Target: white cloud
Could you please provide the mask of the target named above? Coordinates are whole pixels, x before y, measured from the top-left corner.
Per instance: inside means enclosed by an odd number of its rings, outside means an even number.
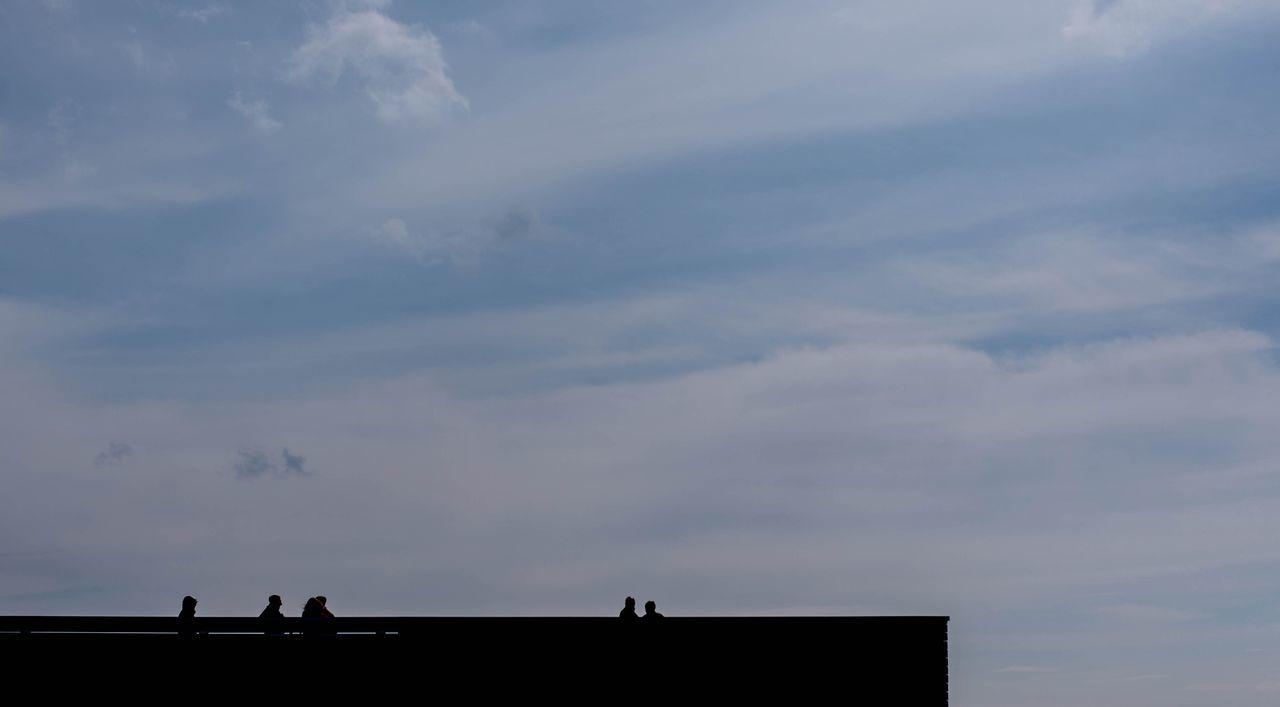
[[[160,78],[172,76],[177,70],[177,62],[171,54],[158,55],[144,48],[141,41],[134,39],[122,45],[136,72],[141,75]]]
[[[64,162],[63,173],[68,180],[79,180],[88,178],[100,173],[100,168],[94,164],[72,159],[69,159]]]
[[[335,5],[339,8],[351,12],[356,12],[368,10],[376,10],[380,11],[388,8],[393,4],[393,0],[335,0]]]
[[[265,100],[261,99],[249,101],[244,99],[240,91],[235,91],[226,103],[251,122],[256,131],[264,135],[268,135],[277,131],[282,127],[281,123],[270,115],[268,106]]]
[[[485,250],[500,244],[528,238],[540,228],[535,214],[527,209],[513,208],[490,227],[473,230],[441,231],[418,231],[411,228],[403,219],[397,218],[388,219],[370,233],[372,240],[411,256],[423,264],[434,264],[446,262],[454,265],[473,266]]]
[[[1157,240],[1143,240],[1135,236],[1116,238],[1114,233],[1100,234],[1085,230],[1078,232],[1053,232],[1023,235],[993,256],[990,252],[931,255],[915,253],[892,266],[924,290],[935,290],[951,298],[989,297],[1043,314],[1050,312],[1106,312],[1147,305],[1166,304],[1204,297],[1228,287],[1226,283],[1185,277],[1185,272],[1191,265],[1209,265],[1222,269],[1231,267],[1234,259],[1253,258],[1259,246],[1241,237],[1210,253],[1204,248],[1183,249],[1171,234]]]
[[[424,240],[410,231],[406,223],[402,219],[392,218],[385,221],[377,228],[371,234],[374,241],[384,244],[394,249],[411,255],[420,259],[427,258],[427,245]]]
[[[449,22],[446,27],[447,33],[459,38],[480,42],[494,42],[497,38],[496,33],[486,25],[474,19]]]
[[[303,82],[319,78],[333,84],[348,72],[357,78],[375,107],[379,118],[387,122],[414,119],[436,118],[453,108],[467,106],[465,98],[458,93],[448,75],[437,38],[424,28],[400,24],[375,9],[355,12],[339,10],[324,25],[311,28],[307,41],[295,50],[289,60],[285,76],[290,80]]]
[[[40,0],[40,4],[50,11],[60,14],[67,15],[74,13],[76,10],[76,6],[74,0]]]
[[[1242,242],[1241,249],[1248,257],[1250,261],[1248,264],[1252,265],[1254,259],[1259,259],[1263,262],[1271,262],[1280,261],[1280,223],[1270,223],[1250,230],[1241,236]]]
[[[177,15],[181,18],[205,24],[211,19],[226,14],[230,13],[230,8],[224,4],[214,3],[198,9],[182,9],[177,11]]]
[[[60,101],[49,110],[48,117],[48,124],[53,131],[56,142],[64,149],[68,146],[74,134],[74,126],[79,119],[80,111],[79,105],[72,101]]]
[[[81,109],[78,103],[71,101],[61,101],[50,109],[47,121],[54,134],[54,140],[61,153],[61,174],[64,180],[72,182],[91,177],[100,171],[97,165],[74,156],[71,149],[77,125],[81,118]],[[0,214],[4,213],[3,202],[3,191],[0,189]]]
[[[374,241],[384,244],[397,251],[408,255],[424,264],[435,264],[453,261],[462,255],[468,244],[465,239],[445,236],[437,233],[424,233],[411,230],[404,220],[396,218],[386,220],[372,234]]]
[[[1094,43],[1115,56],[1123,56],[1143,51],[1159,39],[1183,33],[1206,21],[1231,16],[1234,11],[1268,7],[1265,0],[1076,0],[1067,23],[1061,32],[1067,39]]]
[[[1251,481],[1223,477],[1230,464],[1203,464],[1184,454],[1190,442],[1214,443],[1228,424],[1246,459],[1279,452],[1273,428],[1280,374],[1265,361],[1271,342],[1257,334],[1227,331],[1063,350],[1007,367],[980,353],[948,345],[855,345],[779,352],[758,363],[732,365],[660,381],[590,386],[480,399],[451,394],[438,373],[419,374],[293,401],[187,405],[175,403],[75,404],[38,385],[29,363],[11,369],[21,410],[3,427],[0,460],[18,476],[26,503],[0,498],[7,516],[32,537],[59,539],[58,516],[27,511],[50,506],[70,515],[92,507],[102,489],[71,482],[108,435],[134,439],[149,452],[117,480],[122,488],[146,487],[148,522],[119,523],[114,505],[83,517],[107,546],[66,545],[94,554],[134,537],[143,575],[159,569],[144,559],[157,541],[140,537],[143,527],[218,525],[227,507],[245,516],[235,538],[195,533],[226,577],[252,574],[253,559],[234,556],[243,539],[268,536],[295,507],[243,506],[227,465],[245,438],[291,439],[331,470],[299,505],[355,503],[380,508],[377,524],[326,529],[321,511],[261,551],[288,550],[300,567],[325,555],[327,538],[340,532],[358,546],[381,546],[378,569],[341,580],[351,604],[375,602],[360,583],[424,561],[452,566],[466,556],[487,558],[481,581],[519,611],[568,609],[628,576],[635,562],[679,597],[685,612],[717,610],[716,594],[744,581],[762,593],[731,611],[768,611],[779,605],[848,605],[853,599],[884,611],[979,611],[993,601],[1007,607],[1051,605],[1142,578],[1148,591],[1165,587],[1170,576],[1277,556],[1269,541],[1277,499],[1201,496],[1150,505],[1150,493],[1189,475],[1215,478],[1247,495]],[[1096,615],[1154,626],[1189,615],[1104,602]],[[592,581],[567,589],[538,582],[577,562],[591,567]],[[396,535],[421,536],[427,525],[449,531],[451,547],[397,545]],[[201,489],[202,504],[179,519],[165,516],[163,499]],[[418,587],[407,586],[386,609],[412,610]],[[1107,458],[1124,459],[1125,474],[1103,475],[1090,469]],[[40,424],[51,415],[63,422],[54,430]],[[39,503],[55,492],[65,503]]]

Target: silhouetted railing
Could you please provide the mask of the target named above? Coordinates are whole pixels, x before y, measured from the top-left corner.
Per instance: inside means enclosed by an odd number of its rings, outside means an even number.
[[[669,617],[653,621],[587,617],[344,617],[323,619],[202,617],[0,616],[0,652],[38,666],[53,664],[72,668],[116,662],[130,670],[145,664],[153,675],[178,676],[213,665],[236,665],[233,674],[252,675],[244,666],[270,666],[270,673],[304,674],[318,666],[333,666],[337,674],[379,685],[414,679],[427,669],[442,686],[450,680],[522,698],[531,685],[583,686],[592,682],[638,689],[679,683],[679,696],[699,691],[715,698],[759,698],[763,691],[803,702],[832,694],[873,704],[946,705],[948,690],[947,617]]]
[[[607,617],[342,617],[325,619],[229,617],[199,617],[186,620],[170,617],[102,616],[0,616],[0,634],[147,635],[174,635],[191,631],[205,635],[228,634],[262,635],[276,631],[300,635],[307,632],[323,631],[338,635],[437,635],[442,631],[510,631],[643,629],[659,628],[671,632],[705,631],[726,632],[772,632],[782,629],[863,632],[899,631],[914,634],[930,629],[940,630],[944,642],[948,617],[669,617],[654,623],[643,621],[628,624],[616,618]]]

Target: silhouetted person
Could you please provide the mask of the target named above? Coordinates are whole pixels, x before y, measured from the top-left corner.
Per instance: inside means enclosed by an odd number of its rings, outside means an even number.
[[[626,619],[635,619],[639,618],[635,609],[636,600],[632,597],[629,596],[625,598],[624,607],[619,614],[619,618]]]
[[[260,614],[259,618],[273,622],[282,620],[284,617],[281,611],[282,601],[281,596],[272,594],[269,598],[267,607]],[[282,629],[277,625],[268,628],[265,632],[270,635],[278,635],[283,633]]]
[[[301,618],[307,619],[310,627],[304,629],[304,634],[311,635],[326,635],[334,633],[328,627],[321,629],[316,624],[335,617],[327,608],[327,598],[323,596],[309,598],[304,607]]]
[[[656,611],[656,603],[651,600],[645,603],[645,615],[641,618],[648,619],[659,619],[664,617],[664,615]]]
[[[195,635],[194,622],[195,612],[197,601],[193,596],[187,595],[182,599],[182,607],[178,616],[179,622],[179,627],[178,631],[181,636],[188,637]]]
[[[315,597],[310,597],[305,603],[301,615],[302,618],[323,618],[323,612],[320,604]]]
[[[267,606],[260,614],[260,618],[271,619],[280,619],[284,618],[280,609],[282,605],[282,600],[280,596],[274,594],[269,597]]]

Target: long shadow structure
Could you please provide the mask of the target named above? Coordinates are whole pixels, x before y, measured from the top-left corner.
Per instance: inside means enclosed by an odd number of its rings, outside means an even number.
[[[287,683],[295,688],[349,687],[450,695],[461,689],[472,699],[552,697],[569,702],[623,702],[628,694],[725,700],[771,697],[799,701],[847,702],[857,704],[946,705],[948,700],[948,617],[670,617],[655,621],[573,617],[343,617],[327,619],[193,618],[102,616],[0,616],[0,655],[11,681],[43,674],[84,675],[87,671],[109,673],[116,679],[132,674],[169,692],[185,679],[203,681],[212,676],[223,684]]]

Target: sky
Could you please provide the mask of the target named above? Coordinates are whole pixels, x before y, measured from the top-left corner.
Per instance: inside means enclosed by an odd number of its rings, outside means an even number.
[[[1280,700],[1280,292],[1280,81],[1280,6],[1272,0],[883,0],[561,2],[8,0],[0,13],[0,614],[174,614],[189,593],[205,615],[255,615],[274,592],[295,615],[308,595],[325,594],[337,615],[614,615],[628,594],[675,615],[948,614],[954,705],[1262,705]]]

